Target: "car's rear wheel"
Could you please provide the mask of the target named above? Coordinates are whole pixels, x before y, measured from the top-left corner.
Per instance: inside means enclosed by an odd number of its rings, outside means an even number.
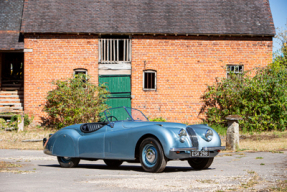
[[[80,160],[79,158],[62,157],[60,157],[58,156],[57,158],[59,163],[61,167],[66,168],[70,168],[75,167],[79,164]]]
[[[194,158],[188,159],[188,162],[190,166],[194,169],[198,170],[205,169],[209,168],[212,163],[214,159],[213,157],[211,158]]]
[[[165,169],[167,161],[166,156],[165,158],[164,153],[162,147],[158,141],[154,138],[150,137],[143,140],[140,146],[140,162],[144,170],[148,172],[157,172],[155,173],[161,172]]]
[[[124,161],[118,160],[104,160],[105,164],[110,167],[112,168],[116,168],[120,166],[123,162]]]

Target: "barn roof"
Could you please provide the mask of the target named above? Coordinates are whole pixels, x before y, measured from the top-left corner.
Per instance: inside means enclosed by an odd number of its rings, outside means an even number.
[[[23,39],[20,35],[20,30],[22,18],[23,6],[23,0],[0,0],[0,50],[12,50],[23,49],[24,45],[23,43]]]
[[[32,32],[39,33],[137,33],[146,33],[207,34],[236,34],[269,35],[273,36],[275,32],[270,6],[268,0],[153,0],[56,0],[25,0],[25,5],[23,18],[22,31],[28,33]]]

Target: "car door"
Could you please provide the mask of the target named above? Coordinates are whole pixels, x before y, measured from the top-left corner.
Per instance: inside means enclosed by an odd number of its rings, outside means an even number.
[[[83,133],[79,140],[79,153],[80,157],[85,158],[104,158],[104,144],[106,131],[108,126],[106,124],[105,126],[98,130],[90,133]]]
[[[130,137],[129,132],[126,128],[125,130],[122,125],[122,122],[116,122],[113,128],[109,126],[107,126],[107,130],[105,136],[105,158],[110,159],[126,159],[126,160],[130,159],[134,159],[134,150],[129,150],[134,148],[136,146],[132,146],[132,141]]]

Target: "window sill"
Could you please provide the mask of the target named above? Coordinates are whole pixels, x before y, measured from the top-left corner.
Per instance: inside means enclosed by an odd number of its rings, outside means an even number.
[[[148,92],[156,92],[158,90],[156,89],[143,89],[143,91]]]

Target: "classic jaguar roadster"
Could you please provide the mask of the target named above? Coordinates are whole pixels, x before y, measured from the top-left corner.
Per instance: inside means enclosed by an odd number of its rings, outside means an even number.
[[[48,139],[43,138],[44,152],[46,154],[56,156],[61,167],[70,168],[78,165],[80,160],[94,160],[103,159],[107,166],[115,168],[121,165],[123,161],[132,162],[140,162],[144,170],[148,172],[161,172],[165,169],[166,165],[169,160],[187,160],[190,165],[193,169],[206,169],[211,165],[215,156],[225,147],[221,146],[221,141],[217,132],[205,124],[187,125],[178,123],[162,122],[150,122],[146,116],[140,111],[133,108],[119,107],[110,109],[104,112],[106,121],[105,122],[77,124],[63,128],[55,133],[50,135]]]

